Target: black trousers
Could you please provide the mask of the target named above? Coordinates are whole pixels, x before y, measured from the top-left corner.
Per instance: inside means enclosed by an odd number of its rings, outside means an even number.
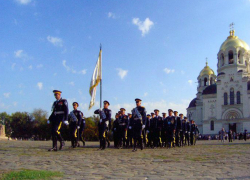
[[[184,132],[182,131],[180,131],[180,146],[183,146],[184,144]]]
[[[69,126],[70,132],[71,145],[72,147],[76,147],[77,143],[77,126],[76,122],[70,122]]]
[[[143,144],[142,129],[133,128],[133,133],[134,145],[134,149],[138,148],[137,147],[137,141],[140,145],[142,149]]]
[[[119,140],[118,145],[120,147],[125,146],[125,144],[127,140],[127,132],[126,128],[122,126],[123,127],[119,127],[118,131],[118,135],[119,139],[118,142]]]
[[[190,137],[188,136],[190,136],[189,132],[185,132],[185,145],[189,144],[188,145],[189,147],[190,141]]]
[[[132,147],[133,145],[132,141],[133,137],[133,133],[132,129],[128,129],[127,132],[127,147],[130,147],[128,146]]]
[[[106,147],[106,136],[107,132],[106,134],[107,130],[106,126],[99,126],[99,133],[100,147],[101,149],[105,149]]]
[[[62,145],[63,141],[60,131],[62,125],[62,121],[55,121],[53,122],[52,123],[51,133],[52,135],[52,147],[56,149],[57,149],[57,140],[59,140]]]

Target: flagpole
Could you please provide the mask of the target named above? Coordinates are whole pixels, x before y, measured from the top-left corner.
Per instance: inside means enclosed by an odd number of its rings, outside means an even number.
[[[100,86],[100,108],[102,108],[102,74],[101,73],[101,75]],[[100,69],[101,67],[101,72],[102,73],[102,52],[101,53],[101,64]],[[100,43],[100,52],[102,50],[102,46]]]

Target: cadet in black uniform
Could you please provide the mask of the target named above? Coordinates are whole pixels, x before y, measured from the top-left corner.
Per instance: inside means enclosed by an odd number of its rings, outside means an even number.
[[[133,134],[132,127],[130,123],[132,116],[132,114],[130,113],[126,114],[128,115],[128,123],[127,138],[127,148],[130,147],[134,146],[133,145],[132,141],[133,139]]]
[[[189,144],[188,145],[189,147],[190,143],[190,125],[189,120],[188,122],[186,117],[184,118],[186,121],[186,125],[185,138],[185,145]]]
[[[150,114],[147,114],[147,118],[145,128],[146,134],[147,142],[146,146],[148,147],[151,147],[152,141],[150,130],[150,122],[151,118]]]
[[[191,145],[195,145],[195,133],[196,135],[195,131],[196,131],[195,125],[193,120],[191,121],[190,132],[190,143]]]
[[[166,147],[167,144],[166,139],[166,123],[165,125],[166,121],[165,123],[166,119],[166,113],[164,112],[161,114],[163,115],[162,120],[162,128],[161,133],[162,147]]]
[[[110,128],[111,130],[111,113],[112,113],[110,109],[108,109],[108,108],[110,104],[109,102],[105,100],[103,103],[104,103],[104,108],[101,110],[99,109],[94,112],[95,114],[99,114],[100,116],[100,120],[98,124],[99,133],[100,145],[100,150],[104,150],[106,147],[106,138],[107,132]]]
[[[48,123],[51,123],[52,127],[52,133],[51,131],[52,136],[52,140],[53,142],[52,148],[47,151],[57,151],[57,140],[61,141],[60,142],[60,146],[59,150],[61,150],[64,144],[62,137],[60,133],[60,129],[63,121],[65,124],[69,124],[67,123],[68,115],[68,104],[66,99],[62,99],[61,96],[61,94],[62,92],[58,90],[54,90],[53,92],[56,99],[52,106],[52,113],[49,118]]]
[[[179,116],[178,115],[178,111],[174,111],[175,121],[175,131],[176,129],[175,136],[175,142],[176,146],[178,146],[179,148],[180,144],[180,136],[181,124],[181,120]]]
[[[155,138],[154,147],[162,147],[161,134],[161,132],[163,124],[162,118],[163,117],[159,116],[159,110],[157,109],[154,110],[155,114],[155,118],[153,119],[156,119],[156,123]]]
[[[118,122],[119,125],[118,132],[119,139],[118,148],[121,148],[125,147],[125,144],[127,140],[127,134],[128,122],[128,118],[125,114],[125,110],[126,112],[125,108],[121,108],[120,110],[121,114],[118,120],[119,124]]]
[[[80,124],[82,120],[82,112],[78,110],[77,109],[79,105],[77,102],[73,102],[73,108],[74,110],[70,112],[69,116],[68,117],[70,131],[71,145],[74,149],[78,144],[78,139],[76,138],[80,136],[78,135],[77,137],[77,132],[80,128]]]
[[[81,112],[82,119],[80,125],[80,127],[78,135],[78,140],[82,142],[83,144],[83,146],[85,146],[85,142],[83,137],[84,131],[86,124],[86,123],[83,113]],[[79,141],[77,146],[80,147],[80,144]]]
[[[181,117],[182,121],[181,119],[182,124],[180,134],[180,144],[183,148],[184,145],[184,143],[186,128],[186,121],[184,116],[184,120],[182,117],[181,115]]]
[[[171,109],[168,110],[169,115],[166,119],[168,120],[166,120],[167,124],[166,130],[167,138],[167,148],[172,148],[170,147],[174,146],[174,140],[175,124],[175,117],[173,115],[173,110]]]
[[[146,147],[148,142],[147,129],[147,125],[148,127],[149,121],[147,117],[143,120],[143,121],[142,136],[143,134],[143,146]]]
[[[146,117],[146,110],[145,108],[141,106],[141,99],[137,99],[139,98],[135,99],[137,107],[132,110],[132,119],[131,123],[133,131],[134,147],[133,152],[137,151],[137,140],[140,144],[141,148],[141,150],[143,150],[142,133],[142,129],[146,128],[145,127],[145,125],[143,125],[143,121],[145,121]]]
[[[114,148],[118,148],[119,136],[118,135],[119,121],[118,123],[119,119],[119,115],[120,114],[116,113],[115,119],[113,123],[113,129],[112,127],[113,134],[114,144]]]

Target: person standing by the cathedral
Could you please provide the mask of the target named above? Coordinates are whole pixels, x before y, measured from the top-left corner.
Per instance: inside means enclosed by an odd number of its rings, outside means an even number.
[[[78,139],[79,135],[78,136],[77,133],[78,131],[78,135],[79,133],[79,131],[82,119],[82,112],[78,110],[77,109],[79,105],[77,102],[73,102],[73,108],[74,110],[70,112],[68,120],[69,120],[70,135],[71,141],[71,145],[74,149],[78,144]]]
[[[162,147],[166,147],[167,146],[166,131],[166,127],[167,123],[166,125],[167,118],[166,120],[167,117],[165,112],[163,112],[162,115],[163,115],[162,120],[162,128],[161,133]]]
[[[132,120],[131,122],[133,131],[134,147],[133,152],[137,151],[137,142],[139,142],[141,147],[141,150],[143,150],[142,133],[142,129],[146,128],[145,127],[145,125],[143,125],[143,121],[145,121],[146,117],[146,108],[141,106],[141,102],[142,100],[138,98],[135,99],[136,103],[136,107],[132,110]]]
[[[219,132],[221,141],[222,142],[224,143],[225,133],[226,135],[225,129],[223,127],[222,130]]]
[[[54,90],[53,92],[56,99],[52,106],[52,112],[49,118],[48,123],[51,123],[51,128],[52,140],[53,144],[51,149],[47,150],[50,151],[57,151],[57,140],[59,140],[60,144],[59,150],[61,150],[64,145],[64,142],[60,132],[61,126],[63,122],[66,124],[68,124],[67,120],[68,118],[68,104],[66,99],[62,99],[61,94],[62,92],[58,90]]]
[[[247,130],[245,128],[244,132],[244,136],[243,134],[244,138],[245,142],[247,139]]]
[[[104,150],[106,147],[106,138],[107,132],[110,128],[111,130],[111,115],[112,113],[110,109],[108,109],[108,108],[110,104],[109,102],[105,100],[103,103],[104,103],[104,107],[103,109],[99,109],[94,112],[95,114],[99,114],[100,116],[100,120],[98,124],[99,134],[100,145],[99,150]]]
[[[186,125],[185,138],[185,145],[188,145],[189,147],[190,143],[190,122],[189,121],[186,121]],[[187,120],[187,118],[185,119]]]

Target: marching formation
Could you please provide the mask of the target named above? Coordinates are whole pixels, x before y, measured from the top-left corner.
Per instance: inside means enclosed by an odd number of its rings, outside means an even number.
[[[186,145],[195,145],[197,136],[200,132],[192,119],[189,123],[186,117],[171,109],[168,109],[168,117],[166,113],[162,113],[162,118],[159,114],[159,110],[155,108],[154,113],[146,114],[146,109],[141,104],[142,99],[135,99],[136,107],[131,112],[126,114],[126,109],[122,107],[115,117],[113,124],[111,122],[111,116],[112,112],[109,108],[110,103],[108,101],[104,101],[104,109],[97,109],[94,113],[100,115],[100,119],[98,126],[100,145],[99,150],[103,150],[108,146],[109,148],[110,144],[107,135],[108,131],[113,131],[114,147],[118,149],[125,148],[133,148],[133,152],[137,151],[138,146],[142,151],[144,147],[154,148],[163,147],[167,148],[178,147],[182,147]],[[53,104],[52,109],[52,113],[49,118],[48,123],[51,123],[52,127],[52,137],[53,147],[48,151],[57,151],[57,139],[60,143],[59,151],[64,145],[63,139],[60,133],[60,129],[63,122],[70,127],[71,146],[74,148],[80,146],[79,141],[82,141],[84,146],[85,144],[82,135],[85,126],[85,122],[82,111],[77,110],[79,104],[76,102],[72,103],[74,111],[68,113],[68,105],[67,100],[61,98],[61,91],[55,90],[53,92],[55,96],[56,100]]]

